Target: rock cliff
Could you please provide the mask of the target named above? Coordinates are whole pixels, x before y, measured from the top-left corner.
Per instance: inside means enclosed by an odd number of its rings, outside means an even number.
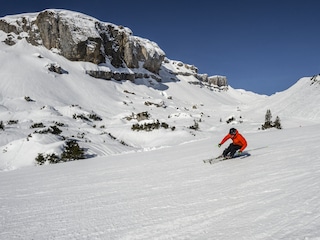
[[[86,61],[98,64],[109,62],[116,68],[122,67],[135,68],[139,68],[139,63],[142,63],[143,68],[153,73],[157,74],[166,54],[160,49],[156,43],[132,35],[132,31],[127,28],[109,23],[105,23],[83,14],[65,10],[56,10],[52,9],[43,11],[39,13],[30,15],[18,15],[7,17],[0,19],[0,30],[14,34],[9,35],[6,41],[9,44],[14,44],[14,38],[20,38],[25,37],[30,44],[37,45],[42,45],[49,49],[58,49],[61,55],[72,61]]]
[[[111,66],[114,68],[107,70],[95,69],[87,70],[86,73],[93,77],[109,80],[113,79],[118,80],[128,80],[133,81],[138,78],[152,78],[161,83],[160,69],[168,62],[164,52],[155,42],[140,37],[134,36],[132,32],[129,28],[110,23],[102,22],[94,18],[81,13],[66,10],[52,9],[48,9],[41,12],[8,16],[0,18],[0,29],[8,34],[4,42],[9,45],[14,45],[19,39],[25,39],[31,44],[36,46],[41,45],[60,54],[71,61],[82,61],[91,62],[100,66]],[[179,71],[179,64],[175,71],[167,71],[174,75],[192,75],[202,82],[220,87],[227,86],[227,81],[226,77],[214,76],[209,78],[207,74],[198,74],[198,69],[190,64],[178,63],[183,65],[190,66],[188,72],[183,72]],[[127,69],[127,71],[117,71],[120,69]]]

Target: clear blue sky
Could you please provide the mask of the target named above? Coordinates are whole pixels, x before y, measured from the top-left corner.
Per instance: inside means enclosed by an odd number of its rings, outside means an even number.
[[[1,3],[0,16],[41,11],[48,8],[57,8],[81,12],[103,21],[125,26],[131,29],[134,35],[155,41],[166,54],[169,59],[177,60],[194,65],[199,69],[199,73],[206,73],[210,76],[218,74],[227,76],[229,85],[258,93],[270,95],[288,88],[298,81],[301,77],[314,75],[320,73],[320,1],[316,0],[207,0],[190,1],[166,0],[158,1],[136,0],[125,0],[119,1],[97,0],[84,1],[64,0],[46,1],[40,0],[24,1],[12,0]]]

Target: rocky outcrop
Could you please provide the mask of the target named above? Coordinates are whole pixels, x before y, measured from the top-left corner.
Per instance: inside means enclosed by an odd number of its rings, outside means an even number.
[[[158,74],[161,64],[166,54],[160,49],[156,43],[132,35],[132,31],[127,28],[109,23],[105,23],[86,15],[65,10],[46,10],[34,15],[16,15],[17,17],[4,18],[0,19],[0,29],[8,34],[13,33],[19,37],[24,36],[28,42],[34,45],[42,45],[49,49],[55,48],[59,51],[61,55],[72,61],[86,61],[98,64],[109,62],[116,68],[122,67],[135,68],[139,68],[142,62],[142,67],[153,73]],[[11,44],[14,43],[12,36],[6,41]]]
[[[50,9],[37,13],[16,15],[0,18],[0,29],[8,34],[4,42],[9,45],[13,45],[24,37],[31,45],[42,45],[72,61],[82,61],[91,62],[98,65],[114,66],[108,70],[101,70],[98,66],[97,70],[86,70],[87,74],[93,77],[108,80],[128,80],[133,81],[140,78],[151,78],[161,83],[160,71],[167,64],[172,64],[173,68],[169,67],[166,71],[173,76],[193,76],[201,82],[208,85],[227,86],[227,79],[223,76],[214,76],[210,77],[206,74],[199,74],[198,70],[195,66],[183,63],[179,61],[171,61],[165,57],[165,53],[159,48],[157,44],[149,40],[135,36],[129,28],[109,23],[102,22],[89,16],[80,13],[64,10]],[[48,67],[49,70],[62,74],[68,72],[60,67],[53,65]],[[121,67],[125,71],[119,71]],[[176,80],[176,77],[170,78]]]
[[[61,66],[56,63],[51,63],[46,66],[47,67],[49,71],[54,72],[59,74],[63,74],[68,73],[67,71],[61,68]]]
[[[204,85],[208,87],[208,88],[212,88],[212,86],[220,90],[227,90],[228,86],[227,77],[225,76],[216,75],[212,76],[209,77],[208,74],[202,74],[198,73],[198,68],[193,65],[191,65],[178,61],[170,60],[166,58],[165,57],[163,64],[164,67],[167,64],[174,67],[167,71],[171,74],[177,76],[181,75],[182,76],[193,76],[200,81],[190,82],[189,83],[197,85]]]
[[[315,75],[312,77],[311,77],[310,81],[311,79],[311,85],[316,84],[320,84],[320,74],[316,75]]]
[[[95,78],[103,79],[105,80],[109,80],[113,79],[119,81],[124,80],[128,80],[134,82],[135,79],[150,78],[151,78],[157,81],[157,82],[161,82],[161,78],[157,75],[153,74],[141,73],[131,73],[117,72],[98,70],[87,70],[86,73],[91,76]]]
[[[227,85],[227,80],[226,76],[222,76],[216,75],[214,76],[212,76],[208,77],[208,83],[219,86],[219,87],[223,86],[227,86],[228,84]]]

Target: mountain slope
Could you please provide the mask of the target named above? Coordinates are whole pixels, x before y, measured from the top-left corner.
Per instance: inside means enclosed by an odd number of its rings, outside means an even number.
[[[320,88],[320,75],[310,78],[304,78],[300,79],[297,83],[288,89],[281,93],[276,94],[271,97],[272,101],[278,104],[277,112],[282,114],[284,116],[289,118],[293,116],[300,119],[308,119],[317,123],[320,117],[320,107],[313,104],[320,101],[320,94],[319,96]],[[292,109],[296,112],[292,115]]]
[[[134,83],[127,81],[106,81],[93,78],[85,74],[86,69],[93,68],[94,64],[83,62],[72,62],[40,46],[34,47],[22,40],[13,46],[8,46],[1,42],[1,60],[2,65],[0,89],[1,103],[1,119],[5,124],[5,130],[2,134],[1,142],[3,158],[8,161],[15,156],[25,156],[25,165],[32,164],[39,151],[32,145],[38,143],[41,147],[41,153],[60,152],[63,144],[61,139],[58,149],[52,147],[58,139],[50,136],[47,144],[40,143],[36,138],[27,138],[30,133],[33,137],[36,129],[29,128],[36,123],[43,123],[46,127],[51,126],[56,122],[65,125],[62,129],[64,138],[75,137],[80,140],[80,144],[89,150],[89,155],[96,155],[113,154],[125,151],[131,151],[135,149],[159,147],[172,144],[162,137],[163,134],[172,136],[172,143],[180,143],[191,140],[197,137],[204,137],[204,132],[198,132],[194,133],[188,128],[194,125],[195,121],[203,121],[200,128],[204,131],[213,127],[212,122],[219,123],[219,119],[228,117],[230,113],[228,108],[235,112],[234,104],[242,104],[241,100],[229,93],[199,87],[200,81],[191,76],[181,76],[161,82],[150,79],[143,79]],[[134,119],[140,112],[146,112],[150,115],[149,119],[141,122],[154,122],[158,120],[176,129],[174,131],[162,129],[154,132],[135,132],[130,130],[134,123],[141,123]],[[93,113],[101,117],[102,121],[86,121],[79,119],[74,119],[74,115],[88,115]],[[51,63],[61,66],[67,73],[62,75],[47,70]],[[164,67],[160,74],[171,76],[168,72],[168,66]],[[18,147],[9,147],[14,139],[18,142]],[[33,147],[34,151],[26,156],[24,151]],[[258,95],[245,94],[252,98],[259,97]],[[25,101],[26,96],[33,101]],[[113,140],[110,136],[116,137],[118,141]],[[188,83],[197,81],[198,85]],[[121,141],[130,146],[121,145]],[[41,135],[42,143],[45,137]],[[167,65],[174,64],[170,61]],[[12,121],[16,124],[8,124]]]
[[[316,124],[320,117],[318,81],[310,85],[311,78],[305,78],[298,81],[296,85],[286,91],[267,97],[243,90],[238,90],[231,87],[221,88],[198,79],[201,74],[196,74],[196,67],[166,58],[162,63],[159,73],[160,81],[149,76],[131,81],[121,81],[97,79],[88,75],[86,71],[108,69],[112,68],[114,72],[127,73],[133,70],[128,68],[116,68],[108,63],[97,65],[89,62],[71,61],[59,55],[56,49],[49,50],[42,46],[34,46],[28,43],[24,37],[12,46],[5,44],[6,34],[0,30],[0,119],[5,127],[0,133],[0,169],[6,170],[35,164],[35,158],[40,154],[61,154],[68,139],[75,139],[86,152],[86,158],[155,149],[205,139],[213,135],[227,132],[231,124],[236,126],[242,132],[256,132],[264,122],[264,116],[267,109],[271,109],[274,116],[279,115],[284,128]],[[137,129],[156,126],[160,129],[148,131]],[[54,134],[43,134],[58,129],[62,133]],[[141,68],[134,70],[143,74],[147,69]],[[50,68],[59,68],[61,74],[55,72]]]

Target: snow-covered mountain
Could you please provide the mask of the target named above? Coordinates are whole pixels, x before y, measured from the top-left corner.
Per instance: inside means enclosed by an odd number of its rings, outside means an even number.
[[[199,74],[196,67],[177,61],[164,58],[157,74],[145,68],[142,60],[138,68],[121,67],[116,69],[108,60],[102,64],[85,61],[70,61],[56,48],[49,49],[42,45],[34,45],[27,41],[27,32],[13,33],[8,45],[8,33],[0,30],[0,239],[99,239],[103,240],[146,239],[215,239],[219,240],[242,239],[302,239],[315,240],[320,238],[320,186],[318,182],[320,175],[319,148],[320,93],[320,76],[300,78],[296,84],[284,91],[268,96],[226,86],[214,77],[210,80],[205,74]],[[235,127],[247,138],[250,157],[220,162],[212,165],[204,164],[202,160],[219,155],[223,149],[216,146],[231,127]],[[85,151],[86,160],[35,166],[37,154],[62,154],[68,140],[75,140]],[[278,115],[283,129],[259,130],[264,122],[267,109],[271,111],[273,121]],[[99,74],[111,71],[114,77],[109,80],[90,76],[91,70]],[[20,20],[36,18],[37,14],[26,15],[19,16]],[[137,37],[143,47],[149,42]],[[120,80],[122,75],[129,76],[130,80]],[[9,16],[10,20],[15,23],[16,16]],[[74,18],[79,15],[69,12]]]
[[[19,166],[32,165],[38,154],[61,154],[66,140],[71,139],[77,140],[80,146],[86,149],[86,157],[92,157],[117,154],[128,152],[152,149],[175,145],[208,137],[216,132],[225,132],[231,125],[226,123],[230,119],[244,131],[257,131],[264,121],[264,115],[267,109],[271,109],[272,113],[279,116],[284,128],[316,123],[319,119],[319,77],[301,79],[292,88],[269,97],[237,89],[222,87],[200,80],[195,67],[168,58],[163,61],[158,75],[159,79],[147,77],[138,78],[133,81],[117,81],[113,79],[109,81],[93,77],[87,74],[88,70],[109,68],[116,72],[130,72],[131,68],[116,68],[110,63],[98,65],[91,62],[71,61],[60,55],[55,48],[49,50],[42,45],[35,46],[27,42],[27,38],[17,38],[15,45],[6,44],[7,34],[0,30],[0,61],[1,65],[0,80],[0,118],[4,127],[1,133],[0,147],[1,169],[11,169]],[[153,131],[132,130],[134,126],[159,123],[161,128]],[[42,134],[49,131],[55,126],[62,132],[59,134]],[[147,72],[143,67],[134,71]],[[51,69],[58,68],[60,73]]]

